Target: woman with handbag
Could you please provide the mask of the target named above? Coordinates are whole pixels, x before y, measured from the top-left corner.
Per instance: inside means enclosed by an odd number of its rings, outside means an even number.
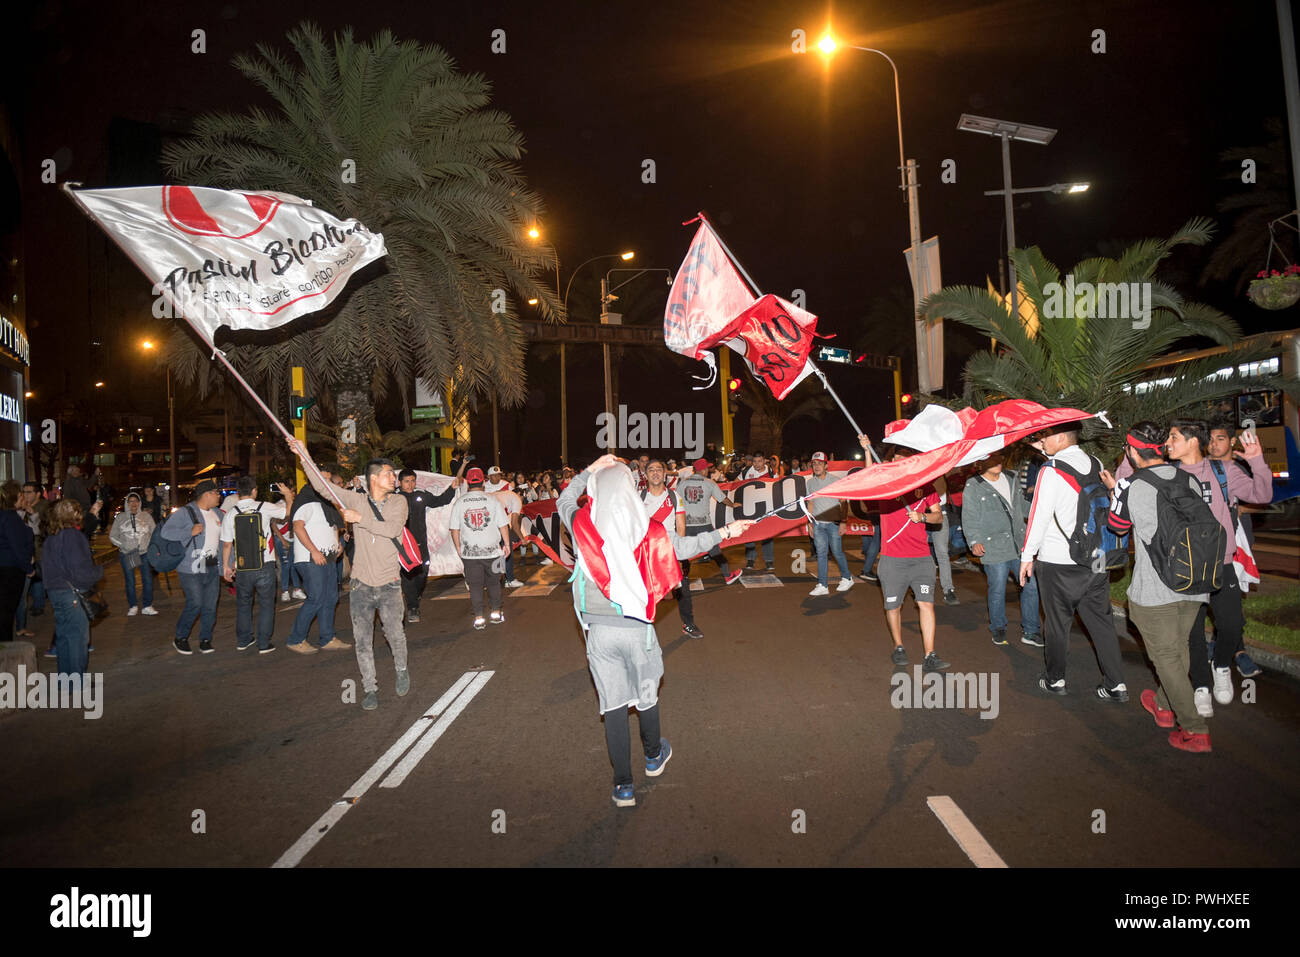
[[[14,637],[15,616],[22,598],[27,577],[34,569],[34,537],[32,531],[16,510],[21,490],[17,482],[10,480],[0,486],[0,641],[12,641]]]
[[[155,525],[152,515],[145,509],[140,496],[132,491],[126,498],[124,510],[117,515],[110,531],[110,542],[119,549],[119,557],[124,577],[129,617],[141,613],[148,616],[159,614],[152,606],[153,588],[153,572],[148,563],[147,550]],[[135,569],[139,567],[142,586],[143,608],[138,604],[135,577]]]
[[[81,593],[92,589],[103,577],[103,569],[94,563],[88,541],[82,532],[83,511],[79,501],[65,498],[56,503],[51,513],[50,530],[42,551],[42,569],[48,595],[54,609],[58,674],[85,674],[88,669],[90,618]]]

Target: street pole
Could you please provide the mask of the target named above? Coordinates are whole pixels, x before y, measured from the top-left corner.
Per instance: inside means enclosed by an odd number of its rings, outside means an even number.
[[[941,383],[932,382],[930,356],[928,322],[920,315],[920,306],[923,296],[923,291],[929,288],[928,261],[922,249],[916,160],[907,160],[906,165],[906,178],[910,239],[912,254],[912,270],[914,305],[914,323],[918,361],[918,387],[922,393],[932,393]]]
[[[175,434],[174,398],[170,373],[170,366],[166,367],[166,378],[167,400],[169,415],[169,435],[170,485],[168,499],[168,508],[174,508],[176,504],[176,489],[178,482],[177,448]]]
[[[1002,158],[1004,185],[1004,207],[1006,220],[1007,242],[1006,251],[1008,275],[1008,293],[1010,300],[1012,317],[1018,320],[1018,289],[1015,265],[1010,252],[1015,246],[1013,199],[1010,158],[1010,134],[1004,131],[1001,135],[1002,147]]]
[[[293,394],[300,396],[305,396],[304,367],[293,366],[291,370],[291,389]],[[306,446],[305,410],[302,419],[292,419],[294,437]],[[301,466],[301,459],[295,455],[297,488],[302,489],[307,483],[306,475]]]
[[[724,344],[719,350],[720,365],[721,373],[720,377],[722,420],[722,446],[724,454],[734,454],[734,421],[730,409],[731,404],[728,392],[728,388],[730,380],[730,348]]]
[[[602,344],[604,384],[604,402],[606,415],[607,452],[615,452],[616,444],[617,430],[613,427],[614,419],[611,372],[610,349],[609,343],[605,340]],[[600,321],[603,326],[608,324],[608,286],[607,277],[601,277],[601,308]]]
[[[1298,78],[1295,35],[1290,0],[1276,0],[1276,6],[1281,48],[1286,106],[1287,111],[1293,187],[1293,199],[1300,208],[1300,82]]]
[[[561,399],[561,465],[567,465],[569,461],[568,454],[567,429],[567,382],[565,345],[562,341],[560,345]]]
[[[498,411],[497,392],[494,386],[491,392],[492,416],[493,440],[493,456],[492,465],[500,465],[500,460],[498,418]]]

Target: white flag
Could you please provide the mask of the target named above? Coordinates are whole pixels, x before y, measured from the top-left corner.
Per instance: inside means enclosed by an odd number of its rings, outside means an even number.
[[[283,193],[230,191],[188,186],[155,186],[133,188],[86,190],[65,189],[120,246],[153,283],[156,317],[186,318],[211,341],[218,328],[267,330],[323,308],[336,298],[354,272],[386,254],[383,238],[354,219],[341,220],[313,207],[309,201]],[[170,315],[172,302],[182,311],[180,316]]]

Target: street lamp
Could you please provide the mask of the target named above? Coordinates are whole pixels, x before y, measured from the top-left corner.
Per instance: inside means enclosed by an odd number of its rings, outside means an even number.
[[[1007,239],[1009,283],[1008,291],[1012,316],[1018,318],[1017,281],[1014,263],[1011,259],[1010,250],[1015,248],[1013,200],[1010,159],[1010,141],[1015,140],[1042,145],[1049,144],[1058,131],[1055,129],[967,114],[962,114],[956,129],[1000,137],[1002,145],[1002,160],[1004,185],[1003,192],[1007,225]]]
[[[177,453],[175,435],[174,402],[172,392],[170,374],[170,364],[165,366],[166,376],[166,389],[169,418],[169,452],[170,464],[169,473],[170,485],[168,495],[168,507],[173,508],[176,504],[178,477]],[[157,347],[151,340],[145,339],[140,342],[142,351],[151,352]]]
[[[1016,188],[1009,190],[1012,196],[1021,194],[1050,192],[1059,195],[1077,195],[1086,192],[1090,189],[1090,183],[1084,182],[1058,183],[1051,186],[1024,188]],[[1008,292],[1005,286],[1006,278],[1006,264],[1009,260],[1006,250],[1001,249],[1002,237],[1002,231],[1007,228],[1007,219],[1004,217],[999,236],[999,280],[1002,285],[1000,292],[1004,297]],[[1005,190],[984,190],[984,196],[1003,196],[1007,194]],[[1026,203],[1020,208],[1026,208],[1030,204]]]
[[[609,304],[618,299],[613,292],[643,275],[652,272],[664,272],[668,278],[668,285],[671,286],[674,273],[665,267],[650,267],[639,269],[628,269],[615,267],[609,270],[601,280],[601,306],[600,321],[602,325],[621,324],[621,315],[615,323],[614,315],[608,311]],[[612,417],[614,413],[614,406],[609,342],[602,342],[604,373],[605,397],[605,410]],[[610,276],[618,272],[631,272],[634,274],[612,288],[608,287]],[[607,432],[611,443],[607,451],[614,451],[614,429]],[[629,261],[634,257],[630,251],[619,257],[625,261]]]
[[[939,370],[937,383],[931,376],[931,344],[927,321],[920,316],[919,303],[932,290],[926,257],[922,248],[916,162],[905,158],[898,73],[893,59],[879,49],[839,43],[828,29],[818,44],[818,49],[829,58],[841,47],[880,55],[888,62],[894,75],[894,81],[900,164],[900,189],[905,192],[909,216],[909,235],[912,258],[911,276],[914,299],[914,320],[917,349],[918,375],[919,389],[924,392],[932,392],[942,385],[942,343],[941,326],[936,348]]]

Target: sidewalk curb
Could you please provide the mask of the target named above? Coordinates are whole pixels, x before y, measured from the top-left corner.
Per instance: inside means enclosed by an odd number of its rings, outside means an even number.
[[[1300,677],[1300,653],[1290,651],[1255,641],[1247,637],[1243,642],[1250,648],[1250,657],[1263,668],[1283,673],[1295,677]],[[1111,601],[1113,615],[1127,622],[1128,616],[1124,605]]]

